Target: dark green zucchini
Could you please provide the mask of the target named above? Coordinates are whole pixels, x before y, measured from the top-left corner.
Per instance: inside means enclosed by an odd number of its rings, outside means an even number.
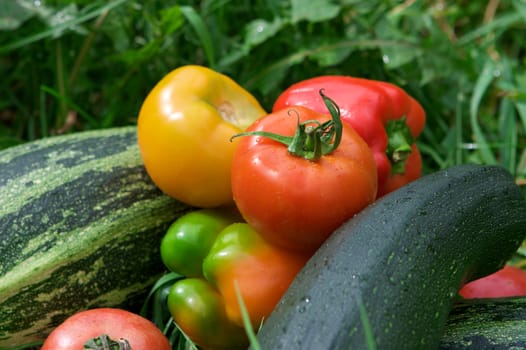
[[[258,337],[263,349],[309,350],[368,349],[374,346],[378,349],[436,349],[458,290],[464,282],[487,275],[501,268],[519,246],[526,235],[526,201],[511,175],[502,168],[491,166],[462,165],[426,176],[380,199],[340,227],[313,256],[299,274],[259,332]]]
[[[444,333],[440,340],[439,350],[491,350],[526,349],[526,297],[518,297],[519,298],[483,299],[464,300],[455,304],[449,316]]]
[[[104,306],[121,307],[137,311],[150,287],[164,270],[159,251],[160,241],[170,223],[190,208],[162,194],[150,180],[144,169],[137,145],[135,127],[124,127],[49,138],[0,151],[0,349],[10,349],[15,346],[43,340],[51,329],[71,314],[82,309]]]

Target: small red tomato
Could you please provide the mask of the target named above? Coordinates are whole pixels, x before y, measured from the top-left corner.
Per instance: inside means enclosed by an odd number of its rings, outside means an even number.
[[[517,267],[507,265],[502,269],[488,276],[470,282],[463,286],[459,292],[461,296],[467,299],[482,298],[497,298],[519,296],[526,296],[526,271]]]
[[[234,154],[232,173],[232,187],[234,199],[239,210],[247,222],[269,242],[285,249],[313,253],[335,229],[374,200],[377,192],[377,178],[376,165],[371,151],[363,139],[348,125],[342,125],[337,108],[329,98],[326,102],[331,115],[318,113],[308,108],[300,106],[289,107],[261,118],[251,125],[241,139]],[[335,125],[335,130],[324,130],[319,140],[310,134],[316,126]],[[340,133],[333,142],[329,141],[329,137],[336,129]],[[269,133],[284,136],[281,142],[269,137]],[[313,151],[318,146],[331,149],[327,152]],[[314,154],[319,154],[313,159],[306,157]],[[340,135],[339,143],[335,142]]]
[[[112,308],[99,308],[78,312],[67,319],[50,333],[40,350],[83,350],[85,343],[91,339],[106,335],[113,341],[127,341],[132,350],[172,350],[168,340],[155,324],[139,315],[124,310]]]

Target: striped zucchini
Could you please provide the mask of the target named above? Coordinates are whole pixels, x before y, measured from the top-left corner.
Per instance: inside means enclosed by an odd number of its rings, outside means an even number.
[[[455,304],[448,318],[445,331],[440,340],[439,350],[467,350],[526,349],[526,297],[515,297],[511,298],[461,300]]]
[[[133,309],[139,306],[146,292],[163,271],[159,250],[160,239],[171,222],[188,210],[187,206],[162,194],[148,178],[137,148],[135,127],[123,127],[97,131],[89,131],[45,139],[3,150],[0,157],[0,349],[7,349],[20,345],[43,340],[51,329],[71,314],[82,309],[103,306],[109,306]]]

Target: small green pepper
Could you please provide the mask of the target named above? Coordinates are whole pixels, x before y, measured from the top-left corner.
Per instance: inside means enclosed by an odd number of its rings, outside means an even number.
[[[242,298],[252,325],[257,328],[269,315],[298,272],[310,256],[288,251],[267,242],[249,225],[243,221],[236,209],[202,209],[182,216],[171,226],[161,243],[161,252],[164,263],[173,271],[187,277],[176,282],[172,287],[168,296],[168,307],[176,324],[191,340],[204,349],[246,349],[248,342],[244,327],[238,296]]]
[[[216,209],[202,209],[190,212],[182,216],[171,225],[162,240],[160,246],[161,258],[166,267],[170,270],[186,277],[203,277],[202,264],[205,257],[220,231],[232,223],[242,221],[240,215],[235,208],[218,208]]]

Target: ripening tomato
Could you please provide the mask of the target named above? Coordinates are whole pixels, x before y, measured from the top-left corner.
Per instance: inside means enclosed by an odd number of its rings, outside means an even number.
[[[70,317],[52,331],[43,344],[41,350],[83,350],[86,342],[100,336],[107,335],[112,341],[124,344],[126,340],[132,350],[172,350],[168,340],[160,330],[152,322],[141,316],[125,310],[110,308],[99,308],[78,312]]]
[[[232,176],[232,189],[236,205],[246,221],[269,242],[290,250],[313,252],[340,225],[374,200],[377,192],[377,178],[376,165],[371,151],[363,139],[348,125],[342,124],[337,107],[333,102],[322,94],[331,114],[322,114],[301,106],[288,107],[259,119],[243,133],[233,157]],[[283,136],[276,138],[269,137],[269,133]]]
[[[459,292],[461,296],[467,299],[484,298],[497,298],[517,296],[526,296],[526,271],[520,268],[508,265],[502,269],[485,277],[472,281],[463,286]]]

